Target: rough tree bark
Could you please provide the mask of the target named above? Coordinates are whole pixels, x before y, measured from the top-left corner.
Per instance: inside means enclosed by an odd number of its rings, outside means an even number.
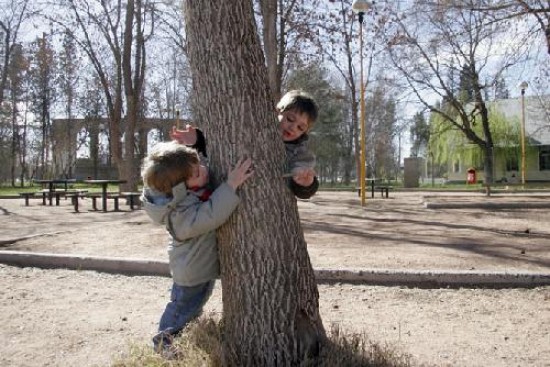
[[[184,1],[188,53],[196,96],[195,119],[208,137],[211,168],[216,179],[241,157],[253,157],[255,177],[243,187],[239,194],[242,200],[237,211],[218,232],[222,277],[224,320],[224,364],[232,366],[272,366],[295,365],[307,354],[318,353],[319,344],[326,336],[319,313],[318,291],[300,223],[295,199],[286,187],[282,178],[285,154],[273,109],[265,64],[253,16],[252,1],[217,0],[207,2]]]
[[[269,84],[271,88],[272,95],[275,101],[279,101],[281,94],[281,78],[279,77],[278,66],[278,53],[277,32],[277,2],[270,0],[263,0],[259,2],[263,21],[262,23],[263,27],[264,53],[266,60]]]

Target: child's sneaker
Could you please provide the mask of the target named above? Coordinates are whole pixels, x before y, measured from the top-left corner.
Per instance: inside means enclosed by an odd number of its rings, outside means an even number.
[[[171,335],[164,332],[161,332],[157,334],[152,338],[154,351],[157,353],[161,354],[166,350],[172,347],[174,337]]]
[[[164,349],[160,354],[164,359],[169,360],[178,360],[183,358],[183,353],[181,349],[173,345],[172,345],[165,348]]]

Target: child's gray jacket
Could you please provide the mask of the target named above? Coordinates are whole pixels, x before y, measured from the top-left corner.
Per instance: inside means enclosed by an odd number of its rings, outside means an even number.
[[[183,286],[194,286],[215,279],[219,277],[219,267],[215,229],[225,222],[237,206],[240,200],[233,189],[226,183],[221,184],[205,202],[199,199],[201,192],[188,191],[183,182],[173,188],[173,199],[168,199],[166,195],[144,187],[142,198],[143,206],[147,214],[154,222],[165,226],[172,238],[168,248],[170,270],[174,283]]]
[[[304,134],[296,140],[289,142],[285,142],[286,162],[287,167],[285,172],[293,173],[293,170],[300,168],[308,168],[313,169],[315,166],[315,155],[308,149],[308,140],[309,138],[307,134]],[[303,199],[308,199],[317,192],[319,185],[318,177],[315,177],[313,183],[307,187],[298,185],[290,177],[287,181],[289,187],[296,197]]]

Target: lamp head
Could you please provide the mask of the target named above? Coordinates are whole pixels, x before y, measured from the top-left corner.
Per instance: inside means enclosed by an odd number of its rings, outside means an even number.
[[[528,85],[528,84],[526,81],[522,81],[519,86],[522,91],[526,89],[527,89]]]
[[[357,14],[365,13],[366,12],[370,9],[372,5],[369,1],[363,0],[355,0],[352,5],[352,11]]]

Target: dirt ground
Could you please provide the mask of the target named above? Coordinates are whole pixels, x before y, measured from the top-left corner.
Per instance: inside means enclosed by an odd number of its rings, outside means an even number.
[[[361,208],[356,194],[348,192],[321,192],[311,200],[298,202],[313,267],[423,270],[436,269],[550,273],[550,227],[548,223],[548,209],[425,209],[425,202],[550,202],[550,195],[497,195],[487,198],[481,194],[392,193],[390,199],[368,198],[366,208]],[[445,366],[550,366],[550,286],[530,289],[426,289],[340,284],[330,285],[320,284],[321,314],[326,326],[337,324],[346,331],[366,334],[371,340],[394,347],[400,351],[411,355],[416,365]],[[131,343],[146,343],[154,332],[168,295],[171,279],[158,277],[131,277],[86,271],[48,270],[0,265],[2,284],[0,295],[0,366],[107,366],[114,357],[128,352]],[[2,222],[0,233],[0,249],[164,260],[167,237],[162,228],[152,225],[142,210],[104,213],[89,211],[91,204],[84,201],[80,213],[74,213],[69,203],[63,201],[59,207],[42,207],[37,200],[25,207],[22,199],[2,199],[0,203]],[[221,313],[221,289],[218,285],[206,308],[206,312]]]

